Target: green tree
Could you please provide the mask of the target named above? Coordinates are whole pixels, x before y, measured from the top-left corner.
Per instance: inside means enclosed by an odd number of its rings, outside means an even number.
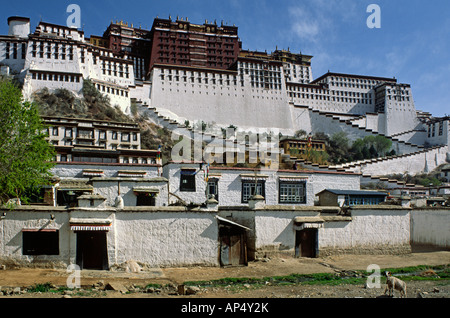
[[[374,139],[373,145],[375,148],[379,156],[385,156],[391,148],[392,146],[392,140],[380,135],[376,135]]]
[[[344,132],[341,132],[334,134],[329,141],[330,145],[328,153],[329,153],[330,159],[335,164],[347,162],[350,148],[349,145],[349,139],[346,133]]]
[[[53,159],[55,155],[54,147],[50,145],[46,139],[48,135],[42,120],[39,115],[37,106],[33,103],[23,101],[21,90],[9,80],[0,80],[0,205],[13,198],[17,198],[26,202],[27,200],[25,193],[34,191],[41,186],[49,183],[51,177],[50,170],[54,165]]]

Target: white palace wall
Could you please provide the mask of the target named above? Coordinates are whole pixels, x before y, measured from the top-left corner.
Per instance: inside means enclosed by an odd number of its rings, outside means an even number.
[[[352,207],[346,215],[337,214],[339,209],[331,207],[313,207],[269,206],[265,205],[254,209],[248,207],[221,207],[217,210],[198,209],[190,210],[183,207],[131,207],[122,209],[108,208],[100,209],[78,208],[61,208],[38,206],[21,206],[12,211],[7,209],[0,210],[0,264],[11,265],[65,267],[76,262],[77,236],[70,226],[72,220],[82,220],[96,222],[103,220],[112,223],[106,236],[109,267],[132,260],[147,264],[152,267],[173,267],[199,265],[210,266],[219,266],[220,241],[217,215],[249,228],[246,232],[249,257],[283,253],[291,256],[295,255],[297,228],[295,218],[321,218],[324,226],[318,229],[318,243],[319,256],[339,254],[393,254],[410,253],[414,246],[425,246],[447,251],[450,247],[450,232],[448,227],[450,215],[448,209],[413,209],[396,206],[364,206]],[[52,256],[39,255],[35,256],[27,256],[22,253],[23,246],[22,235],[23,231],[40,231],[58,231],[59,241],[59,254]]]
[[[233,125],[243,129],[251,127],[273,128],[291,132],[293,129],[290,110],[286,100],[285,89],[273,89],[267,90],[260,88],[250,88],[250,83],[246,82],[243,87],[236,73],[230,72],[222,74],[224,85],[212,84],[213,74],[219,81],[219,74],[208,71],[187,71],[187,79],[185,83],[180,74],[178,81],[175,74],[169,75],[168,70],[155,67],[152,74],[151,107],[160,108],[169,110],[178,116],[192,122],[200,119],[207,123],[215,123],[221,126]],[[190,82],[191,75],[194,79],[194,83]]]

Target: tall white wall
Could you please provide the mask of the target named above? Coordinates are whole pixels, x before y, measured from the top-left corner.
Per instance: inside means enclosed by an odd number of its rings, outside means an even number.
[[[212,84],[212,75],[211,71],[194,72],[188,71],[187,82],[183,82],[181,74],[178,82],[173,73],[171,81],[166,69],[154,68],[152,76],[151,107],[166,109],[174,113],[178,116],[193,121],[202,120],[208,123],[214,123],[225,126],[233,125],[241,128],[254,127],[283,129],[292,131],[292,120],[284,89],[278,89],[266,90],[262,88],[251,88],[249,82],[245,82],[245,87],[241,86],[239,76],[231,74],[223,75],[223,85]],[[194,73],[195,83],[190,83],[191,73]],[[205,84],[206,74],[208,78],[208,84]],[[227,76],[229,76],[229,84],[227,84]],[[164,75],[164,80],[161,80],[161,75]],[[197,82],[199,77],[202,83]]]
[[[322,254],[345,252],[362,253],[372,253],[377,252],[381,254],[388,254],[397,252],[410,252],[410,210],[393,207],[366,207],[354,208],[351,210],[352,222],[334,222],[326,223],[324,228],[319,230],[319,248]]]
[[[215,213],[200,212],[202,213],[169,211],[161,212],[146,212],[142,213],[126,211],[117,213],[115,227],[116,233],[116,263],[120,264],[129,260],[139,261],[156,267],[181,266],[200,264],[208,266],[218,266],[218,227]]]
[[[411,239],[414,246],[425,247],[450,249],[450,214],[448,209],[420,209],[411,211]]]

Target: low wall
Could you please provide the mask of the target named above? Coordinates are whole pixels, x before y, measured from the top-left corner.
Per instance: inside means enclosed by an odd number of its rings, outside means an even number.
[[[422,209],[416,209],[411,212],[411,242],[413,250],[426,250],[431,249],[446,250],[450,250],[450,210],[442,208],[424,208]]]
[[[335,254],[402,254],[411,252],[410,239],[410,210],[399,207],[391,206],[376,206],[362,207],[355,207],[350,210],[352,222],[327,222],[324,228],[320,230],[319,238],[320,256]]]
[[[218,212],[200,211],[189,211],[185,208],[179,207],[157,207],[127,208],[120,210],[113,208],[98,210],[75,208],[70,209],[49,207],[42,206],[38,207],[25,206],[12,210],[0,210],[0,264],[4,264],[10,267],[19,266],[28,267],[37,266],[42,267],[47,266],[61,268],[65,268],[70,264],[76,264],[77,246],[77,234],[70,228],[70,219],[80,219],[111,220],[111,226],[106,236],[106,246],[108,263],[109,267],[132,260],[154,267],[174,267],[198,265],[207,266],[219,266],[218,224],[215,218]],[[35,256],[23,255],[23,237],[22,233],[24,229],[35,231],[58,231],[59,241],[59,255],[39,255]]]
[[[325,212],[328,207],[299,207],[290,209],[286,207],[273,207],[267,206],[255,211],[254,220],[254,236],[255,257],[276,254],[284,254],[295,255],[296,241],[296,230],[294,222],[294,217],[309,217],[320,216],[324,221],[323,227],[318,230],[318,248],[320,256],[336,254],[395,254],[411,252],[410,237],[410,210],[399,207],[374,206],[366,207],[356,207],[351,210],[351,215],[345,216]]]
[[[450,246],[450,209],[413,209],[396,206],[360,206],[351,208],[346,215],[340,214],[340,208],[333,207],[285,206],[258,205],[254,208],[248,207],[226,207],[189,210],[183,207],[131,207],[120,210],[113,208],[100,209],[47,207],[41,206],[25,206],[12,210],[0,210],[0,263],[8,266],[39,266],[64,267],[76,263],[77,249],[77,234],[71,229],[70,220],[109,220],[111,225],[106,235],[107,260],[109,267],[132,260],[154,267],[175,267],[199,265],[206,266],[220,266],[219,222],[215,217],[220,216],[248,228],[246,241],[249,261],[270,255],[278,254],[295,255],[298,242],[296,242],[297,231],[301,230],[298,217],[316,220],[320,218],[323,226],[318,227],[316,244],[320,257],[339,254],[397,254],[410,253],[415,246],[429,246],[443,250],[448,250]],[[57,232],[59,237],[59,255],[48,256],[44,255],[23,255],[23,230],[28,231],[44,230]]]
[[[218,240],[218,226],[215,217],[217,212],[194,212],[182,211],[178,208],[173,211],[155,212],[138,211],[128,212],[116,212],[116,248],[117,252],[116,263],[120,264],[129,260],[135,260],[156,267],[174,267],[198,265],[209,266],[219,266],[218,253],[219,249]]]

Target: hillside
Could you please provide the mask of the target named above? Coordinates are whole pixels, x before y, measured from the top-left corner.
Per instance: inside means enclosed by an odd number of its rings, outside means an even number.
[[[145,150],[154,150],[158,149],[159,145],[163,145],[163,158],[169,158],[173,143],[167,130],[147,121],[143,117],[138,114],[131,116],[126,115],[117,107],[111,105],[109,98],[100,93],[89,80],[85,80],[83,84],[83,97],[79,98],[69,91],[65,89],[58,89],[51,93],[47,88],[38,91],[33,94],[33,101],[39,106],[40,116],[46,116],[91,119],[132,123],[137,123],[141,130],[141,147]]]

